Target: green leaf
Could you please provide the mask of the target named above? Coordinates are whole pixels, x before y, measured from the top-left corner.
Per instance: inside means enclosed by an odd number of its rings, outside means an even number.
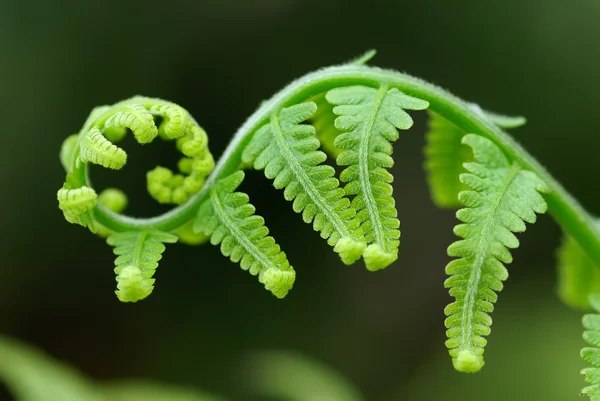
[[[115,270],[117,282],[116,296],[123,302],[136,302],[145,298],[152,292],[155,279],[152,278],[165,249],[164,243],[174,243],[178,240],[177,236],[156,230],[145,230],[141,231],[123,232],[110,235],[107,239],[107,243],[115,248],[114,253],[118,256],[115,261]]]
[[[109,401],[99,395],[96,388],[77,371],[67,366],[62,364],[38,350],[17,340],[0,335],[0,379],[18,401]]]
[[[250,204],[248,196],[244,193],[234,192],[244,179],[244,174],[241,170],[219,181],[210,191],[210,197],[199,209],[194,228],[195,232],[202,232],[206,235],[210,236],[210,240],[213,245],[221,244],[221,252],[235,263],[239,262],[242,269],[248,271],[253,275],[257,275],[260,282],[278,298],[283,298],[292,287],[295,279],[295,273],[286,256],[272,237],[268,236],[269,230],[264,224],[264,219],[254,214],[255,210],[254,206]]]
[[[191,388],[183,388],[175,386],[170,386],[149,381],[135,380],[128,380],[123,382],[111,383],[102,385],[101,390],[107,401],[217,401],[223,400]]]
[[[278,189],[285,189],[284,194],[285,199],[293,202],[294,211],[301,214],[306,223],[313,223],[313,228],[321,234],[340,256],[344,263],[349,264],[359,259],[366,245],[355,212],[350,206],[350,201],[344,196],[344,192],[335,176],[334,167],[322,164],[326,159],[326,155],[318,149],[320,144],[315,134],[315,130],[312,126],[300,123],[310,118],[316,111],[316,104],[311,101],[282,109],[278,114],[272,114],[269,122],[260,128],[255,134],[242,155],[243,163],[252,163],[257,170],[264,169],[266,177],[274,180],[273,185]]]
[[[92,211],[97,202],[97,194],[92,188],[85,186],[77,188],[70,188],[70,184],[66,183],[57,193],[57,199],[59,203],[59,207],[62,211],[65,218],[69,223],[76,224],[89,228],[93,232],[95,232],[95,226]]]
[[[467,207],[457,212],[457,218],[463,222],[454,228],[455,235],[464,238],[452,244],[448,249],[448,256],[459,258],[447,264],[446,273],[451,276],[444,284],[456,300],[446,308],[447,345],[455,368],[463,372],[476,372],[484,365],[483,354],[492,321],[489,315],[497,298],[496,292],[501,291],[508,274],[504,264],[513,261],[508,248],[517,248],[520,243],[513,233],[525,231],[525,222],[532,223],[536,222],[536,213],[544,213],[548,208],[541,194],[550,192],[548,186],[535,174],[522,168],[516,163],[511,163],[495,144],[486,138],[468,133],[461,141],[473,149],[475,162],[463,164],[469,172],[460,176],[461,181],[472,189],[459,193],[459,200]]]
[[[107,139],[104,136],[97,127],[92,127],[88,132],[83,134],[80,145],[79,161],[85,163],[89,162],[100,165],[104,167],[117,170],[122,168],[125,164],[127,159],[126,153]]]
[[[387,170],[393,166],[391,143],[397,140],[399,136],[397,129],[409,129],[413,123],[412,117],[403,110],[422,110],[428,107],[428,102],[404,94],[397,89],[384,86],[378,89],[360,86],[354,86],[333,89],[327,93],[326,98],[332,104],[337,106],[332,110],[338,117],[335,121],[336,128],[343,132],[334,140],[334,146],[342,150],[337,159],[337,165],[346,166],[340,177],[341,181],[346,183],[344,188],[346,195],[353,196],[352,206],[357,212],[368,245],[363,254],[368,270],[377,270],[387,266],[397,259],[400,233],[391,184],[393,177]]]
[[[158,134],[158,130],[155,124],[153,115],[141,104],[124,104],[112,113],[106,120],[102,128],[106,129],[114,127],[117,128],[127,128],[131,130],[138,143],[143,144],[150,143]]]
[[[573,238],[565,234],[562,243],[557,252],[558,264],[558,286],[557,290],[559,298],[566,304],[571,307],[579,309],[590,309],[589,295],[595,292],[600,292],[600,269],[588,256]],[[600,227],[600,222],[598,219],[597,223]]]
[[[360,401],[364,399],[356,387],[340,374],[321,362],[296,353],[277,351],[269,351],[253,353],[244,366],[246,374],[247,385],[255,394],[276,399],[292,401]]]
[[[447,208],[461,207],[458,197],[459,192],[469,188],[459,180],[460,174],[465,173],[463,163],[472,159],[472,151],[461,142],[465,133],[455,125],[434,112],[430,112],[429,127],[426,137],[426,145],[424,150],[425,158],[425,166],[429,187],[433,201],[438,207]]]
[[[581,373],[589,385],[582,390],[582,395],[588,395],[592,401],[600,401],[600,347],[600,319],[600,313],[586,314],[583,318],[583,325],[586,330],[583,335],[584,340],[593,347],[582,348],[581,355],[582,359],[594,367],[582,369]],[[596,292],[588,295],[588,303],[596,312],[600,312],[600,293]]]

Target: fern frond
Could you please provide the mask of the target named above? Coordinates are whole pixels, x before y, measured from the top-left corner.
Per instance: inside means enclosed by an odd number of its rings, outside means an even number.
[[[83,134],[80,145],[79,161],[86,163],[90,162],[108,168],[117,170],[122,168],[125,164],[127,159],[126,153],[107,139],[104,136],[97,127],[92,127],[88,132]]]
[[[589,295],[596,292],[600,292],[600,268],[594,263],[573,238],[565,233],[562,243],[557,252],[558,264],[558,283],[557,290],[559,298],[568,306],[579,309],[590,309]],[[597,221],[597,225],[600,225],[600,221]]]
[[[114,234],[107,238],[107,243],[115,248],[114,253],[118,256],[115,261],[115,269],[117,284],[116,296],[123,302],[136,302],[145,298],[152,292],[155,279],[152,278],[165,249],[164,243],[174,243],[178,240],[177,236],[156,230],[146,230],[142,231],[123,232]]]
[[[325,97],[329,103],[336,105],[333,112],[339,116],[335,121],[336,128],[343,132],[334,140],[334,146],[342,150],[337,159],[337,165],[346,166],[339,179],[346,184],[344,188],[346,195],[355,196],[352,202],[366,239],[368,246],[363,255],[368,270],[377,270],[387,266],[397,259],[400,233],[391,184],[393,177],[387,170],[393,166],[391,143],[397,140],[399,136],[397,129],[409,129],[413,123],[412,117],[403,110],[422,110],[428,108],[429,102],[406,95],[395,88],[390,88],[384,85],[378,89],[360,86],[338,88],[330,90]]]
[[[138,143],[143,144],[150,143],[158,134],[158,130],[155,124],[153,115],[142,105],[138,104],[126,104],[109,116],[104,124],[104,128],[109,128],[113,127],[120,128],[127,128],[131,130]]]
[[[472,159],[472,151],[460,141],[466,133],[451,122],[431,111],[426,136],[426,144],[424,149],[425,165],[429,187],[433,201],[438,207],[447,208],[462,206],[458,199],[458,194],[469,187],[460,181],[459,176],[467,171],[463,168],[463,163]]]
[[[584,369],[580,372],[584,377],[586,382],[591,385],[582,389],[582,395],[587,395],[593,401],[600,401],[600,293],[594,293],[589,295],[588,302],[592,306],[596,313],[584,315],[582,323],[585,329],[583,336],[584,340],[593,347],[586,347],[581,350],[581,356],[584,361],[593,366]]]
[[[191,196],[199,191],[204,185],[205,179],[214,167],[214,160],[208,148],[208,138],[206,133],[191,117],[184,109],[179,110],[168,104],[161,108],[155,107],[154,112],[165,113],[165,119],[161,125],[162,129],[166,130],[163,136],[170,136],[169,140],[177,137],[177,149],[185,155],[178,163],[178,168],[182,174],[177,174],[165,167],[159,166],[147,173],[147,186],[149,194],[160,203],[167,204],[181,204],[187,201]]]
[[[96,206],[97,198],[96,192],[91,188],[84,186],[74,189],[65,184],[57,193],[57,199],[59,203],[59,207],[62,211],[65,218],[69,223],[76,224],[89,228],[93,232],[95,232],[95,227],[94,220],[91,215],[92,209]]]
[[[166,139],[176,139],[182,137],[186,132],[190,123],[191,117],[187,111],[182,107],[176,104],[168,102],[164,102],[151,106],[149,110],[151,113],[162,116],[163,120],[158,129],[159,135]]]
[[[525,231],[525,222],[532,223],[536,222],[536,213],[544,213],[548,208],[541,194],[550,192],[548,186],[534,173],[523,169],[516,163],[511,163],[496,145],[488,139],[477,135],[469,134],[463,137],[462,142],[473,149],[475,162],[463,164],[469,173],[460,175],[461,182],[473,189],[459,193],[459,199],[467,207],[457,212],[457,218],[463,222],[455,227],[454,233],[463,239],[452,244],[448,249],[448,256],[460,258],[449,263],[445,272],[452,277],[446,280],[445,285],[456,300],[446,308],[447,346],[456,369],[465,372],[476,372],[484,365],[483,354],[486,341],[484,337],[489,334],[492,321],[489,315],[497,298],[496,292],[501,290],[508,273],[504,265],[513,261],[508,248],[517,248],[520,243],[513,233]]]
[[[273,184],[277,189],[284,189],[285,200],[292,201],[294,212],[301,213],[306,224],[313,222],[313,228],[321,234],[341,257],[344,263],[349,264],[360,258],[366,246],[354,211],[335,177],[335,170],[331,166],[322,164],[326,159],[326,155],[318,149],[320,145],[312,126],[300,123],[307,120],[315,113],[317,106],[312,102],[307,102],[282,109],[279,113],[270,115],[270,122],[261,127],[254,135],[251,141],[244,150],[242,157],[243,163],[252,163],[257,170],[264,170],[266,178],[275,180]]]
[[[257,275],[260,282],[278,298],[283,298],[292,287],[295,279],[295,272],[287,260],[285,253],[281,251],[279,246],[272,237],[268,235],[269,231],[264,224],[264,219],[254,214],[255,208],[249,202],[249,197],[245,193],[234,192],[244,179],[244,174],[241,170],[219,181],[210,191],[210,198],[200,206],[194,228],[195,232],[202,232],[210,237],[211,244],[216,245],[221,244],[221,252],[235,263],[240,263],[242,269],[247,270],[253,275]]]

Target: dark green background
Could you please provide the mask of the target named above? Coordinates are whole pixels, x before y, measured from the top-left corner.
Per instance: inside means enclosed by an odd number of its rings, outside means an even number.
[[[560,239],[560,229],[547,216],[521,236],[522,245],[509,269],[511,276],[497,306],[483,372],[467,376],[454,372],[444,346],[443,308],[450,300],[443,286],[446,247],[453,241],[454,212],[436,210],[429,199],[422,169],[424,114],[416,115],[417,124],[409,133],[403,133],[395,148],[395,195],[403,229],[400,259],[385,271],[369,274],[360,263],[346,268],[261,174],[252,174],[244,186],[297,270],[296,287],[285,300],[278,301],[249,275],[220,255],[216,247],[175,245],[168,249],[156,275],[158,285],[150,298],[138,304],[120,304],[114,295],[113,255],[103,241],[64,221],[54,196],[65,178],[57,157],[63,137],[78,131],[91,108],[138,94],[167,98],[186,107],[209,133],[213,154],[218,157],[234,131],[258,105],[290,80],[314,69],[347,60],[372,47],[379,51],[372,64],[418,75],[488,109],[528,116],[529,123],[513,134],[593,212],[598,213],[600,197],[594,172],[598,171],[600,88],[600,3],[596,0],[415,1],[279,0],[20,1],[0,0],[0,206],[1,210],[0,331],[28,341],[97,378],[147,377],[191,385],[243,399],[244,372],[238,366],[248,352],[257,349],[292,349],[324,361],[356,384],[369,401],[424,400],[575,400],[583,382],[579,376],[580,314],[566,310],[555,298],[554,250]],[[144,170],[175,155],[168,145],[143,148],[129,146],[132,156],[125,172],[98,176],[99,184],[128,186],[133,214],[150,215],[158,210],[143,193]]]

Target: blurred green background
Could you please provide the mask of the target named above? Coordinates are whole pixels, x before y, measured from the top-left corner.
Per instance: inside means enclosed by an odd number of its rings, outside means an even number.
[[[600,4],[597,0],[413,1],[300,0],[38,1],[0,0],[0,193],[1,221],[0,331],[31,343],[99,379],[144,377],[193,386],[245,400],[244,359],[250,351],[265,349],[292,350],[323,361],[352,381],[369,401],[472,400],[577,400],[583,381],[579,376],[581,339],[580,314],[566,309],[555,298],[554,250],[560,239],[560,228],[546,216],[521,236],[522,243],[509,270],[511,275],[497,305],[483,372],[465,376],[454,371],[444,346],[443,308],[450,300],[443,285],[447,246],[453,241],[454,212],[438,210],[430,202],[422,169],[424,114],[417,114],[415,128],[402,135],[395,148],[395,191],[403,232],[399,260],[385,271],[369,274],[360,263],[347,268],[260,173],[251,174],[244,187],[297,270],[296,287],[284,301],[276,300],[252,277],[220,255],[217,247],[170,246],[157,272],[157,287],[150,298],[138,304],[120,304],[114,295],[113,255],[104,241],[63,220],[54,195],[65,179],[57,156],[62,139],[79,130],[91,108],[139,94],[169,99],[186,107],[209,133],[213,154],[219,155],[237,127],[261,102],[291,80],[314,69],[348,60],[373,47],[379,52],[370,64],[397,69],[422,77],[488,109],[527,116],[529,124],[513,133],[593,213],[599,213],[600,196],[593,173],[599,166],[600,51]],[[159,210],[144,192],[143,173],[158,162],[171,163],[175,152],[165,145],[126,148],[132,155],[124,173],[97,175],[99,186],[127,186],[134,215],[151,215]],[[0,389],[0,399],[12,399]]]

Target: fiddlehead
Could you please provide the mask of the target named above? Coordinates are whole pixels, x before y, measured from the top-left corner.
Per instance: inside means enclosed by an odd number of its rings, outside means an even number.
[[[429,159],[440,159],[429,164],[432,192],[440,206],[466,205],[458,214],[461,223],[454,232],[463,239],[450,246],[449,255],[458,258],[447,266],[450,277],[446,283],[456,301],[447,308],[448,346],[458,370],[475,371],[483,365],[483,347],[491,322],[489,315],[507,273],[503,264],[512,260],[508,249],[519,245],[513,233],[525,230],[525,222],[534,222],[537,214],[547,210],[596,265],[600,265],[600,232],[589,214],[543,167],[499,127],[509,128],[522,124],[525,120],[491,114],[435,86],[405,74],[364,65],[373,53],[346,64],[325,68],[298,78],[265,102],[241,126],[216,164],[207,148],[207,136],[185,109],[163,100],[137,97],[113,105],[95,108],[79,133],[66,139],[59,156],[68,176],[57,198],[67,220],[114,239],[125,233],[159,233],[178,237],[180,241],[196,245],[207,240],[220,245],[223,253],[255,275],[278,297],[284,296],[293,284],[294,272],[245,195],[235,190],[243,178],[242,169],[262,169],[305,220],[329,242],[347,264],[362,256],[369,270],[384,268],[398,258],[399,222],[391,187],[392,145],[401,131],[410,128],[413,122],[407,111],[428,109],[432,114]],[[148,174],[148,190],[157,201],[178,205],[164,215],[143,219],[121,215],[125,197],[96,196],[86,170],[89,162],[116,169],[127,161],[115,145],[129,130],[141,144],[155,139],[174,140],[184,156],[174,173],[159,166]],[[145,270],[131,261],[120,272],[119,283],[134,289],[135,299],[149,292],[150,277],[165,242],[172,242],[173,237],[161,237],[152,254],[152,267]],[[338,180],[332,167],[327,165],[320,145],[344,168]],[[471,152],[459,142],[473,148],[475,162],[471,162]],[[133,247],[146,252],[143,245]],[[133,264],[138,270],[125,268]],[[463,163],[467,172],[460,173]]]

